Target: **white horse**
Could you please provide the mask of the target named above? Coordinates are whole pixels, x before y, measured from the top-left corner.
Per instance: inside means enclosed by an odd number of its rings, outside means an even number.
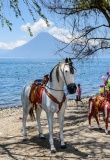
[[[46,112],[48,122],[49,132],[49,139],[51,151],[53,153],[57,152],[56,151],[56,149],[54,145],[53,134],[53,123],[54,113],[57,113],[59,122],[60,136],[61,148],[66,148],[66,146],[64,142],[63,131],[63,127],[65,108],[66,110],[67,102],[66,97],[64,91],[64,84],[66,84],[69,94],[74,94],[76,90],[75,79],[74,75],[75,73],[75,69],[72,65],[72,62],[70,58],[66,58],[65,62],[58,63],[52,70],[50,73],[49,80],[45,87],[43,92],[42,95],[42,103],[40,104],[35,104],[37,105],[36,110],[36,118],[38,125],[39,137],[43,139],[45,138],[41,127],[40,117],[42,109]],[[26,140],[26,122],[27,116],[29,112],[33,107],[33,106],[30,101],[29,98],[31,88],[31,84],[26,86],[23,89],[21,97],[23,109],[23,140]]]

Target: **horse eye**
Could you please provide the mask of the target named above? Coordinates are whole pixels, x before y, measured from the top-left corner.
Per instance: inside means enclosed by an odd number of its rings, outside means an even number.
[[[69,72],[67,70],[64,72]]]

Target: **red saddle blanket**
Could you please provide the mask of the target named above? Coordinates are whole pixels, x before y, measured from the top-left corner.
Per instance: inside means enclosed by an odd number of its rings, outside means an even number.
[[[40,103],[41,105],[42,101],[42,94],[44,90],[44,88],[40,87],[42,88],[39,88],[38,92],[36,96],[37,96],[36,99],[36,103]]]
[[[38,84],[34,83],[31,85],[31,89],[29,97],[30,102],[35,105],[35,104],[40,103],[41,105],[42,101],[42,94],[44,90],[44,89],[45,88],[40,85],[36,85]]]

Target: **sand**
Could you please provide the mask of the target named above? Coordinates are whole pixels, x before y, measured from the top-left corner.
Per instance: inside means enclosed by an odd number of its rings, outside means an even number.
[[[42,113],[41,119],[44,135],[45,133],[46,140],[40,140],[39,138],[36,121],[31,122],[30,117],[28,117],[27,122],[27,137],[28,139],[26,143],[22,142],[22,107],[19,106],[6,109],[0,109],[0,160],[84,160],[88,159],[93,160],[101,160],[103,157],[103,160],[107,159],[108,160],[110,159],[110,131],[108,135],[105,134],[104,129],[105,124],[104,123],[101,116],[100,121],[100,123],[103,129],[99,130],[96,123],[94,119],[92,119],[92,128],[90,131],[88,128],[88,122],[87,118],[88,108],[88,99],[87,97],[83,99],[84,105],[82,108],[80,101],[78,107],[75,106],[75,104],[74,100],[68,100],[68,104],[67,108],[65,112],[64,129],[64,137],[67,147],[66,149],[61,149],[60,146],[59,135],[59,131],[57,115],[55,113],[54,124],[54,136],[55,146],[57,150],[58,151],[54,154],[51,153],[48,139],[49,135],[47,121],[46,116],[44,110]],[[110,126],[109,129],[110,130]]]

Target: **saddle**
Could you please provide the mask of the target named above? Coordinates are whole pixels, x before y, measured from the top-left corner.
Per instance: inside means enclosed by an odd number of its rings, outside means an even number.
[[[97,111],[98,111],[98,109],[102,104],[105,100],[105,98],[100,96],[97,96],[94,101],[94,106]]]
[[[37,106],[35,105],[39,103],[40,105],[42,101],[42,93],[45,87],[43,86],[45,85],[39,84],[38,84],[34,81],[31,85],[30,96],[29,94],[29,99],[32,105],[33,103],[33,106]]]

